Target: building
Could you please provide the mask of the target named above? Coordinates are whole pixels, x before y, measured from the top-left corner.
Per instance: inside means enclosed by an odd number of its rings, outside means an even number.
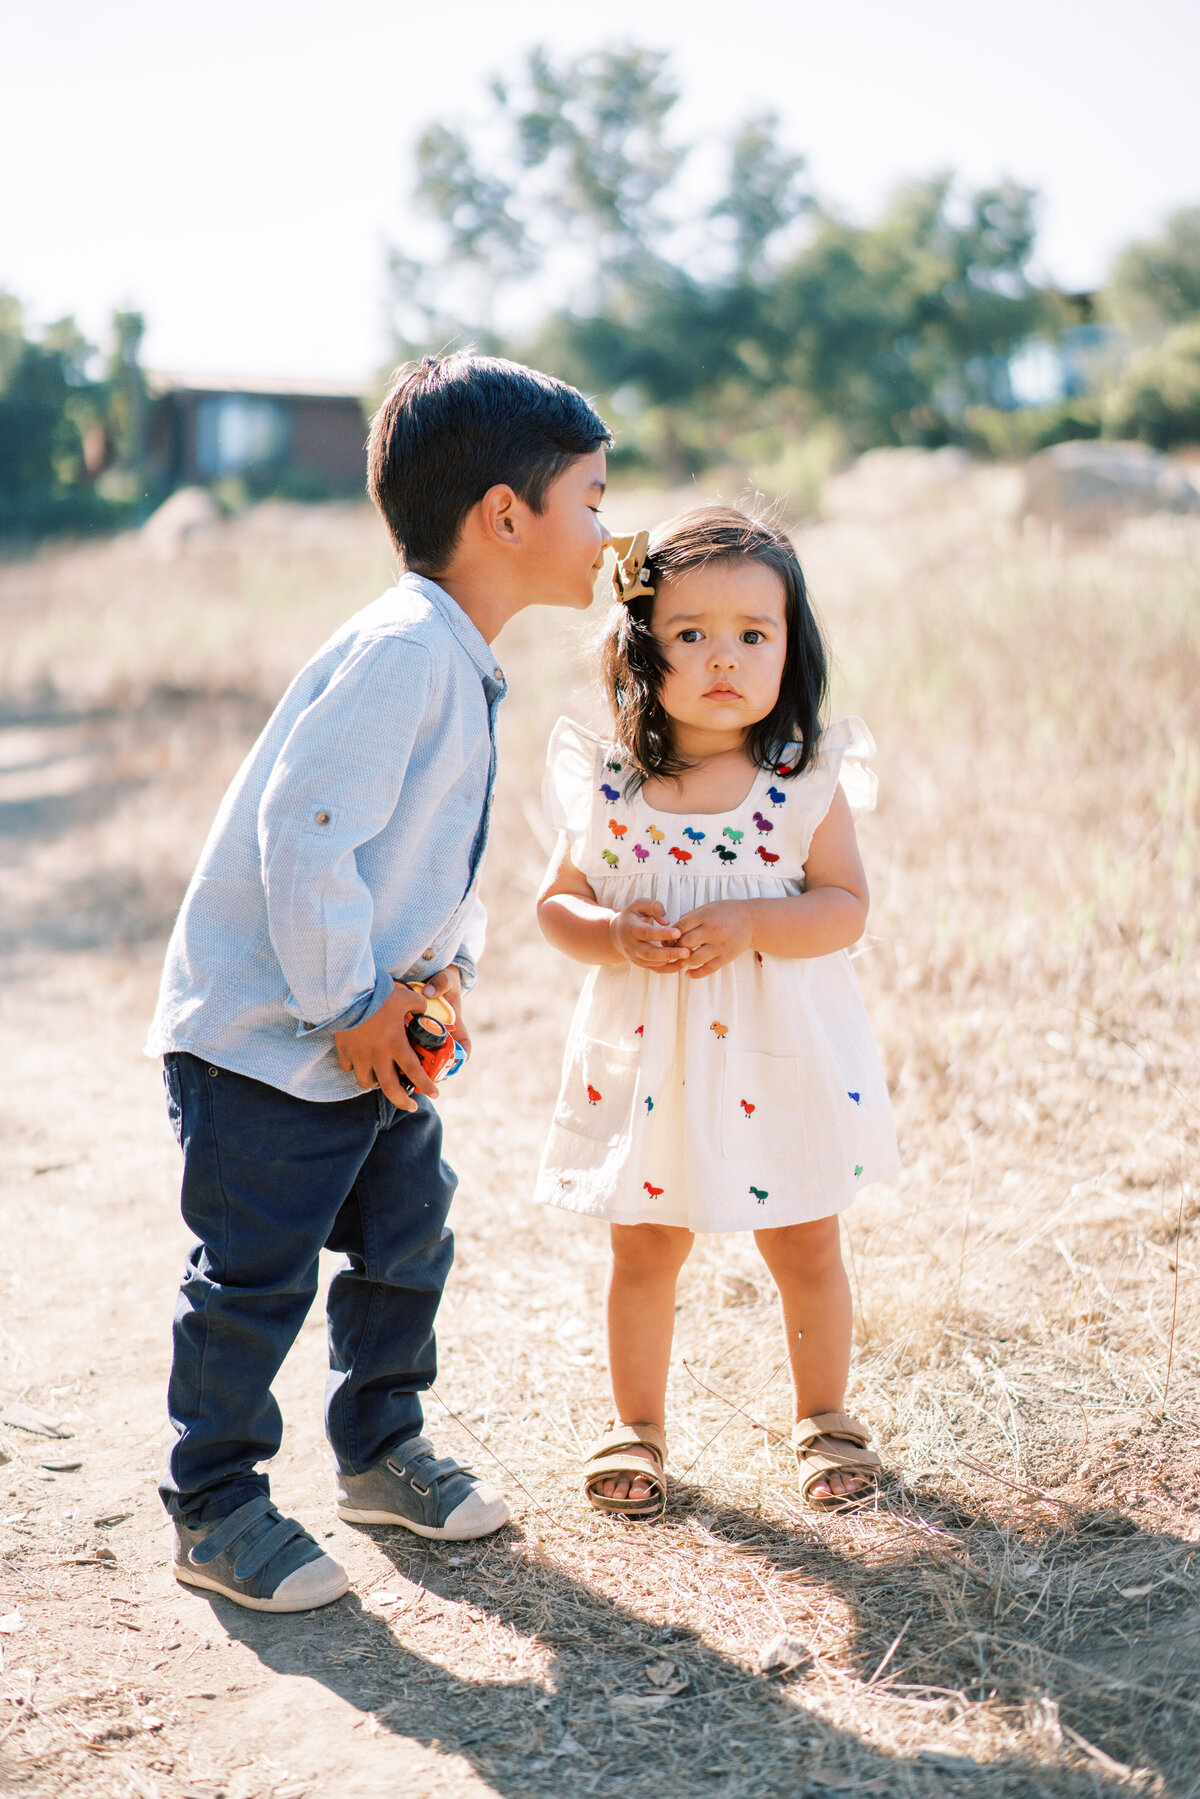
[[[154,486],[169,490],[231,478],[242,479],[251,490],[282,493],[300,499],[361,492],[365,484],[367,415],[361,394],[339,383],[240,379],[147,372],[146,448]]]

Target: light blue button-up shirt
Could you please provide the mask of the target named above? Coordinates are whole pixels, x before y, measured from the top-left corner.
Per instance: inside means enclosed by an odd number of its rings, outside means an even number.
[[[487,921],[475,888],[487,839],[495,769],[495,714],[506,685],[487,642],[448,594],[428,579],[406,573],[391,591],[347,621],[295,678],[225,795],[172,932],[147,1054],[187,1051],[306,1099],[329,1102],[358,1094],[357,1082],[338,1067],[332,1032],[359,1024],[381,1006],[396,978],[423,979],[454,961],[472,983]]]

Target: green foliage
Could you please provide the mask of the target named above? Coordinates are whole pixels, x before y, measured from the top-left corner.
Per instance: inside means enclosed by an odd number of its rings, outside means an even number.
[[[1082,396],[1060,400],[1043,406],[1008,409],[984,406],[969,406],[964,414],[965,446],[975,453],[992,458],[1020,460],[1060,442],[1100,437],[1102,424],[1099,404],[1093,399]]]
[[[19,303],[10,295],[0,294],[0,535],[38,536],[57,531],[92,531],[122,522],[129,507],[103,494],[95,475],[109,460],[112,445],[128,443],[136,405],[131,393],[141,378],[135,359],[142,325],[136,315],[116,315],[116,357],[107,379],[93,379],[88,370],[96,354],[69,317],[50,326],[36,338],[27,336]]]
[[[1135,339],[1145,342],[1160,340],[1171,327],[1200,316],[1200,205],[1175,211],[1158,238],[1132,244],[1118,258],[1103,296],[1105,310],[1117,325]]]
[[[674,477],[734,456],[734,442],[803,437],[828,423],[848,450],[882,444],[961,441],[969,407],[1003,402],[1009,352],[1034,329],[1053,329],[1057,317],[1026,271],[1035,236],[1033,193],[1010,183],[961,195],[947,176],[906,186],[875,225],[851,225],[817,203],[804,182],[804,159],[780,142],[778,119],[768,114],[745,120],[731,135],[722,192],[699,209],[683,195],[685,152],[670,136],[677,93],[662,53],[627,47],[556,62],[537,50],[515,84],[493,83],[494,114],[480,139],[434,127],[418,142],[416,197],[441,230],[442,255],[429,262],[397,251],[392,272],[405,352],[467,339],[527,357],[597,393],[618,419],[623,455]],[[496,302],[523,283],[532,306],[531,282],[569,295],[520,343],[498,329]]]
[[[1108,436],[1138,440],[1162,450],[1185,444],[1200,445],[1200,307],[1197,315],[1172,329],[1159,344],[1135,355],[1107,393],[1104,406],[1105,432]]]

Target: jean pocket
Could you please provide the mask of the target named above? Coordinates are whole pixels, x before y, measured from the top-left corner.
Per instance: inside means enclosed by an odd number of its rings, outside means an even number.
[[[177,1056],[172,1053],[164,1058],[163,1078],[166,1093],[168,1118],[177,1141],[182,1147],[182,1108],[181,1085]]]
[[[597,1039],[583,1037],[570,1070],[555,1114],[555,1125],[611,1147],[628,1132],[636,1090],[640,1052],[611,1045]]]

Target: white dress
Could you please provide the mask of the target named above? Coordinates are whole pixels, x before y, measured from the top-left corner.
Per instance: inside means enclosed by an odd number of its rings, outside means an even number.
[[[747,1230],[810,1221],[845,1210],[861,1187],[900,1171],[888,1089],[849,955],[844,951],[813,958],[777,958],[749,951],[711,975],[695,980],[625,964],[591,970],[568,1033],[561,1090],[538,1177],[536,1196],[542,1202],[617,1223],[653,1222],[703,1231]],[[641,896],[661,900],[670,921],[712,900],[784,897],[802,892],[808,848],[840,782],[854,811],[873,808],[876,780],[865,764],[875,745],[861,719],[844,719],[823,732],[817,757],[804,774],[784,779],[776,769],[761,769],[741,806],[721,814],[662,813],[626,790],[630,769],[618,750],[571,720],[560,719],[551,736],[542,801],[548,822],[568,833],[573,861],[603,906],[619,910]]]

